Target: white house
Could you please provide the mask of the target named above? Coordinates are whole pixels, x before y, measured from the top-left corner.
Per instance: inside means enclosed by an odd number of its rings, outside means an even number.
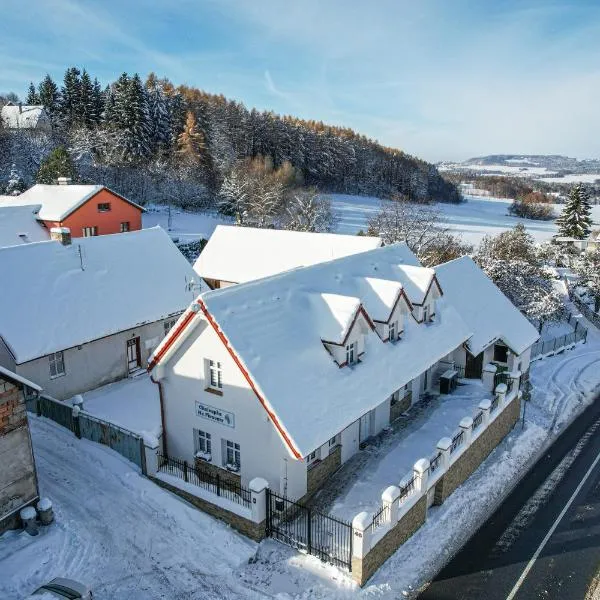
[[[142,370],[148,357],[195,295],[187,285],[194,273],[189,264],[163,230],[159,227],[135,232],[71,240],[68,229],[52,229],[52,235],[61,239],[0,248],[0,365],[42,386],[47,394],[59,399],[64,399]]]
[[[194,271],[213,289],[254,280],[299,267],[312,265],[380,247],[383,243],[378,237],[317,233],[218,225],[194,265]]]
[[[506,369],[517,360],[524,372],[528,367],[528,349],[538,338],[537,332],[517,310],[506,305],[507,299],[468,258],[454,270],[440,267],[439,272],[421,266],[405,244],[396,244],[262,279],[201,294],[155,351],[149,364],[153,379],[159,383],[165,429],[163,452],[185,461],[200,461],[203,468],[245,485],[254,477],[264,478],[274,490],[296,500],[314,492],[331,473],[358,451],[362,443],[385,427],[403,410],[436,388],[440,374],[466,362],[467,348],[485,356],[503,339],[518,356],[497,354]],[[451,297],[447,298],[439,274],[450,281]],[[456,289],[462,289],[471,304],[462,307]]]
[[[0,248],[8,246],[19,245],[26,243],[50,240],[50,234],[48,229],[42,226],[37,219],[37,213],[40,207],[39,205],[35,206],[15,206],[9,205],[3,206],[2,201],[2,196],[0,196]]]
[[[51,123],[48,114],[43,106],[39,105],[26,105],[9,103],[2,107],[0,113],[0,117],[4,126],[8,129],[18,129],[41,130],[47,131],[51,129]]]

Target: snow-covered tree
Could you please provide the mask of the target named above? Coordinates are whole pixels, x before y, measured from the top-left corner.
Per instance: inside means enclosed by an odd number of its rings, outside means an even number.
[[[54,118],[58,109],[60,100],[60,94],[57,86],[48,73],[38,87],[38,94],[40,102],[45,108],[52,120]]]
[[[242,169],[234,168],[224,179],[220,191],[218,205],[220,212],[226,215],[235,217],[237,225],[245,225],[249,207],[252,190],[252,181]]]
[[[588,194],[580,182],[570,192],[569,199],[563,211],[556,222],[559,229],[559,235],[579,239],[585,239],[590,233],[592,224],[591,209]]]
[[[600,313],[600,248],[597,248],[583,253],[575,263],[574,269],[580,277],[580,282],[588,288],[594,298],[594,308],[595,312]]]
[[[33,82],[31,82],[29,87],[27,96],[25,101],[27,105],[40,105],[40,99],[37,92]]]
[[[63,84],[60,95],[59,112],[61,124],[65,127],[70,127],[77,122],[79,114],[80,93],[81,89],[80,72],[76,67],[72,67],[66,70]]]
[[[286,206],[286,217],[285,228],[291,230],[313,232],[330,232],[334,227],[335,223],[335,219],[330,200],[325,196],[318,194],[316,189],[303,190],[299,189],[291,192],[288,196]]]
[[[148,105],[151,134],[151,141],[154,147],[159,153],[166,153],[172,144],[172,129],[171,116],[169,108],[169,99],[157,78],[151,73],[146,82],[146,86],[148,97]]]
[[[14,163],[11,168],[10,174],[5,190],[6,195],[10,195],[17,196],[21,194],[26,188],[23,178],[21,174]]]
[[[63,146],[59,146],[52,151],[44,160],[41,165],[36,178],[37,183],[46,184],[56,184],[58,177],[67,177],[77,181],[77,172],[74,164],[68,152]]]

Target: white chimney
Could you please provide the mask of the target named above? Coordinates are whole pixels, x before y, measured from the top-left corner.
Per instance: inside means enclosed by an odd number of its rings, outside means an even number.
[[[72,242],[71,237],[71,230],[67,227],[55,227],[50,229],[50,233],[51,239],[58,241],[64,246],[71,245]]]
[[[18,104],[19,109],[19,113],[22,113],[22,104],[20,101]]]
[[[72,179],[68,177],[59,177],[57,180],[58,185],[68,185],[72,183]]]

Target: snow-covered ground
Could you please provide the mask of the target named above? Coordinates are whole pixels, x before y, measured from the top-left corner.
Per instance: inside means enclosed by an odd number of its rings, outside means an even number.
[[[575,174],[567,175],[560,177],[539,177],[540,180],[550,183],[562,183],[569,184],[581,182],[582,183],[594,183],[595,181],[600,179],[600,174],[592,174],[587,173],[583,174]]]
[[[157,387],[150,379],[149,375],[142,375],[135,378],[122,380],[98,388],[82,395],[84,400],[83,410],[97,417],[139,434],[148,439],[155,439],[160,437],[162,431],[159,399]]]
[[[460,420],[464,417],[473,415],[480,401],[491,396],[483,387],[481,382],[472,381],[465,385],[461,385],[450,395],[442,395],[432,401],[434,408],[406,428],[394,435],[399,441],[386,454],[380,453],[361,470],[355,482],[343,496],[337,498],[331,509],[331,514],[350,521],[361,511],[377,511],[381,504],[381,492],[391,485],[396,485],[407,476],[412,475],[413,465],[418,459],[431,457],[436,451],[437,442],[444,437],[452,437],[457,431]]]
[[[43,529],[36,538],[22,532],[9,532],[0,538],[0,597],[4,600],[20,600],[39,585],[57,576],[67,576],[89,584],[97,600],[145,600],[163,598],[215,599],[240,597],[259,598],[263,596],[238,583],[234,572],[255,554],[256,544],[237,534],[223,524],[188,505],[142,476],[132,464],[108,448],[85,440],[79,440],[70,432],[43,418],[31,417],[32,436],[41,492],[53,500],[56,523]]]
[[[541,341],[546,341],[551,340],[555,338],[573,333],[574,329],[568,322],[564,321],[559,321],[557,322],[549,322],[545,323],[542,329],[541,336]]]
[[[183,242],[188,242],[203,239],[208,239],[218,224],[231,223],[231,220],[215,213],[185,212],[177,208],[171,208],[171,229],[168,228],[168,210],[167,206],[159,205],[146,206],[146,211],[142,216],[142,224],[143,228],[149,228],[159,225],[164,229],[169,232],[172,238],[177,238]]]

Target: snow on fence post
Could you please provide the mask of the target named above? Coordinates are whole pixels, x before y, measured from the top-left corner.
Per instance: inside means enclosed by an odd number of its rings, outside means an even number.
[[[484,429],[489,425],[490,419],[491,401],[488,399],[484,399],[479,403],[478,407],[482,412],[483,417],[482,418],[482,425]]]
[[[386,517],[386,522],[391,523],[392,528],[397,523],[398,519],[399,505],[400,489],[396,486],[390,486],[384,490],[381,497],[382,503]]]
[[[145,460],[143,461],[145,465],[145,475],[150,476],[155,476],[158,471],[158,449],[159,447],[158,440],[146,440],[145,438],[143,447]]]
[[[268,482],[262,478],[258,477],[253,479],[249,482],[249,487],[251,494],[251,500],[252,522],[259,524],[265,521],[266,517],[266,492],[269,486]]]
[[[422,458],[417,460],[413,467],[415,483],[415,490],[421,495],[427,492],[427,483],[429,472],[430,465],[430,461],[426,458]]]
[[[353,535],[352,546],[353,557],[363,560],[371,549],[373,513],[363,511],[354,517],[352,524]]]
[[[79,418],[81,410],[80,405],[76,404],[72,406],[73,427],[73,431],[77,438],[81,439],[81,431]]]
[[[440,453],[441,457],[441,465],[444,471],[446,471],[450,464],[450,451],[452,444],[452,438],[445,437],[440,439],[437,445],[437,448]]]
[[[499,383],[495,389],[495,393],[498,399],[497,407],[498,411],[502,410],[504,406],[505,402],[506,395],[507,389],[507,385],[504,383]]]
[[[485,389],[489,391],[493,391],[494,387],[494,380],[497,370],[497,366],[491,363],[487,363],[483,369],[482,376],[483,384]]]
[[[519,371],[516,370],[509,373],[509,377],[510,377],[512,381],[512,385],[511,390],[514,391],[516,396],[516,392],[519,390],[521,375],[523,374]]]
[[[473,422],[473,418],[467,416],[462,419],[459,424],[460,429],[463,433],[463,444],[466,446],[470,446],[472,438]]]

